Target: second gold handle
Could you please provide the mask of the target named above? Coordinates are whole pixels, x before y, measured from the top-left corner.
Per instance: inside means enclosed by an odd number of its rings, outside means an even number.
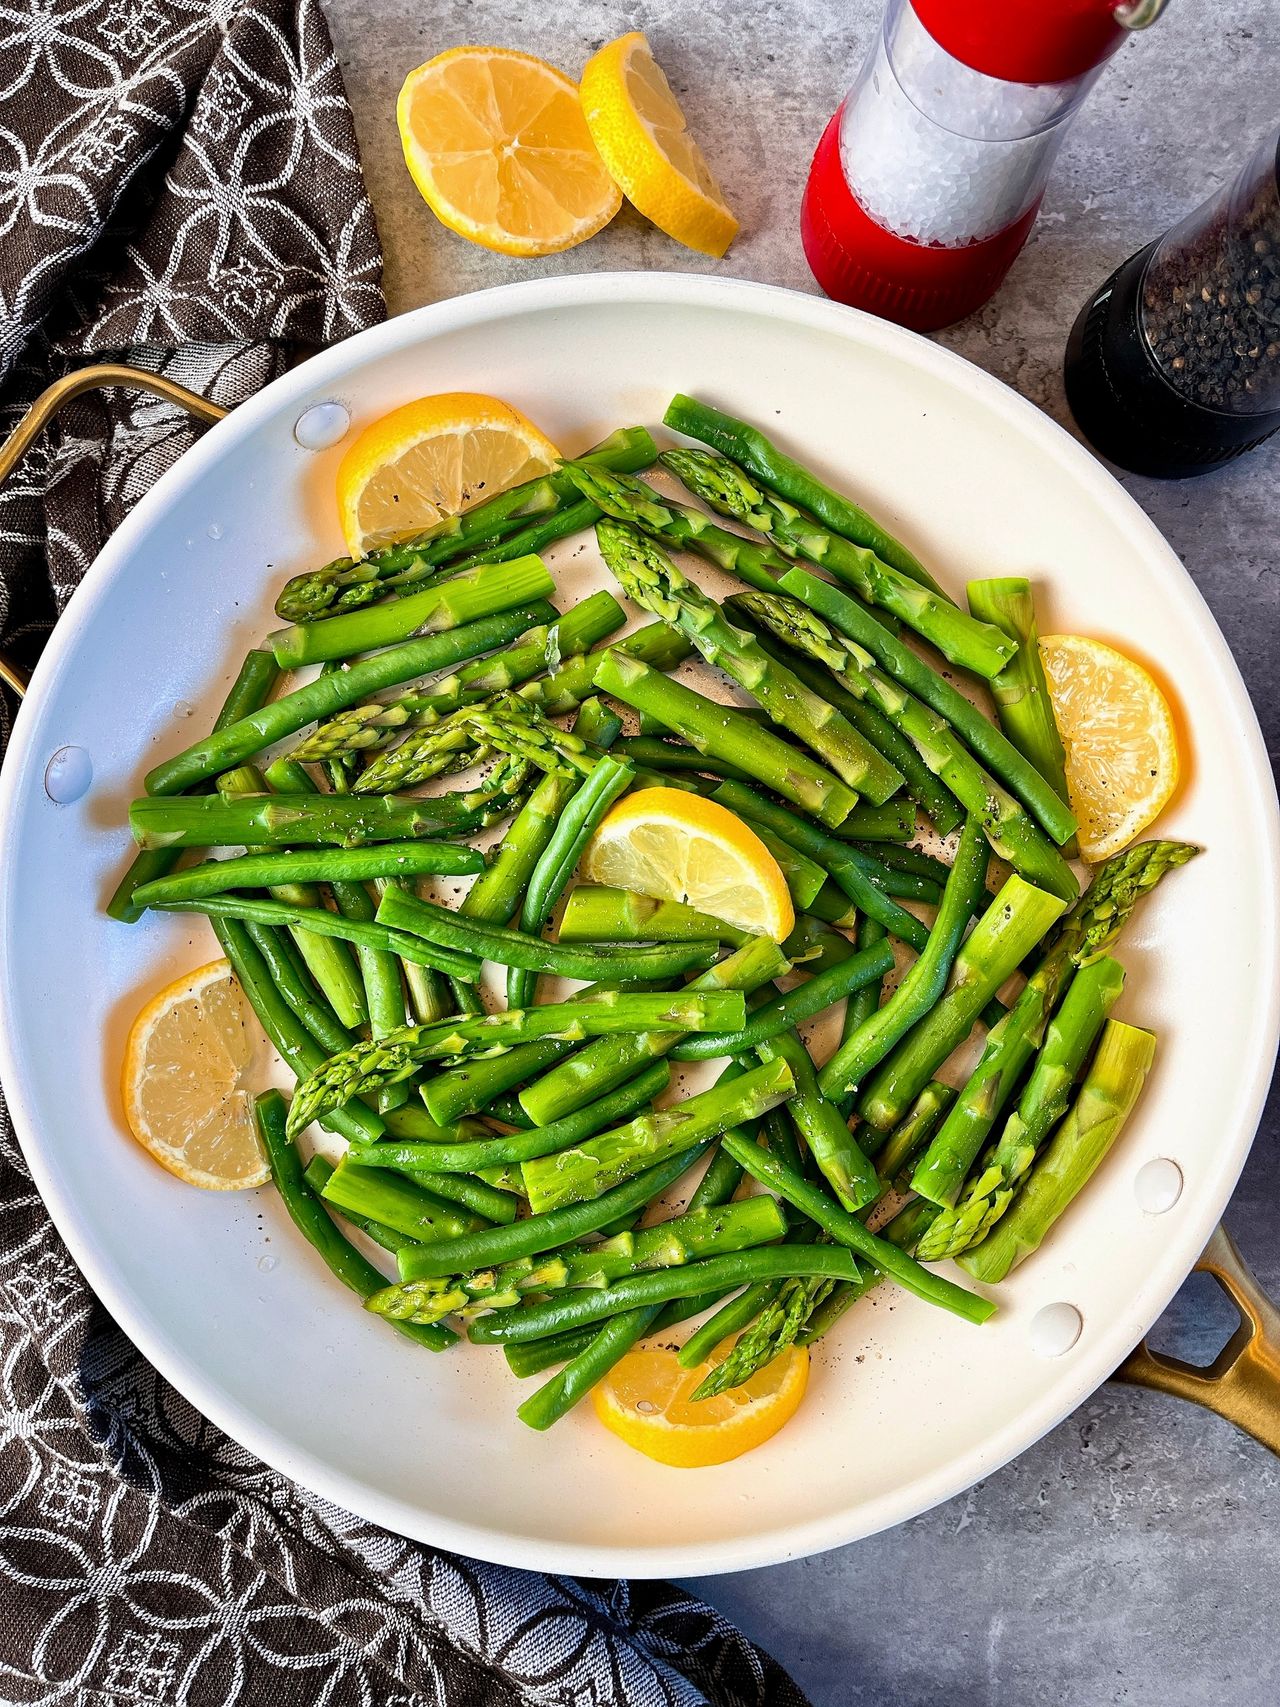
[[[1144,1339],[1115,1373],[1115,1379],[1184,1398],[1218,1413],[1280,1456],[1280,1309],[1264,1292],[1225,1229],[1219,1225],[1195,1268],[1212,1274],[1240,1312],[1240,1324],[1211,1365],[1201,1368],[1150,1350]]]
[[[227,409],[161,375],[120,363],[100,363],[74,371],[51,383],[35,398],[0,449],[0,481],[2,485],[51,420],[69,401],[91,390],[115,387],[148,391],[209,425],[218,422],[228,413]],[[21,699],[27,687],[28,673],[13,659],[0,652],[0,680]]]

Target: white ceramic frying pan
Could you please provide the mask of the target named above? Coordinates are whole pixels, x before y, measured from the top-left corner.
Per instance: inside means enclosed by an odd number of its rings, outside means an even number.
[[[712,278],[637,274],[543,280],[480,293],[406,315],[306,362],[214,427],[158,484],[108,544],[58,626],[33,679],[0,783],[0,1072],[34,1177],[77,1262],[124,1330],[197,1407],[262,1458],[341,1504],[406,1535],[517,1565],[595,1575],[691,1574],[761,1565],[856,1539],[949,1497],[1027,1447],[1122,1364],[1206,1247],[1237,1178],[1260,1115],[1278,1038],[1276,799],[1258,725],[1222,635],[1174,553],[1106,471],[1036,408],[953,354],[892,326],[810,297]],[[636,1456],[579,1412],[542,1437],[516,1420],[517,1385],[496,1353],[418,1354],[361,1311],[293,1232],[272,1192],[203,1195],[162,1174],[124,1133],[114,1083],[122,1034],[143,993],[216,951],[201,922],[167,916],[122,927],[101,910],[127,854],[124,811],[146,768],[208,726],[243,652],[272,626],[271,602],[284,576],[339,552],[331,485],[341,445],[307,450],[294,427],[316,405],[338,403],[356,425],[415,395],[453,389],[495,392],[517,404],[569,451],[628,421],[656,425],[672,392],[687,390],[753,420],[883,518],[952,589],[972,576],[1027,572],[1046,590],[1042,627],[1098,634],[1156,661],[1180,698],[1193,751],[1189,780],[1160,828],[1208,847],[1145,904],[1122,948],[1130,976],[1119,1013],[1159,1033],[1158,1065],[1122,1142],[1044,1248],[1000,1289],[1001,1313],[980,1330],[883,1287],[848,1316],[819,1354],[800,1416],[767,1448],[708,1472],[675,1472]],[[1218,1395],[1215,1402],[1280,1449],[1276,1389],[1246,1325],[1217,1386],[1137,1354],[1130,1377]],[[1182,1194],[1160,1215],[1143,1209],[1134,1181],[1158,1157],[1177,1163]],[[550,557],[568,601],[598,582],[593,553],[574,541]],[[1039,1312],[1062,1303],[1079,1311],[1080,1334],[1066,1351],[1044,1334]],[[1219,1269],[1233,1259],[1219,1238],[1209,1255]],[[1266,1301],[1245,1297],[1257,1327]]]

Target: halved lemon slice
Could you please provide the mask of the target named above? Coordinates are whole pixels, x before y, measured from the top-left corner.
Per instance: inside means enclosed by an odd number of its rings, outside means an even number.
[[[341,525],[351,556],[359,557],[380,546],[420,531],[514,485],[540,476],[559,463],[559,452],[547,437],[516,408],[496,398],[482,394],[444,393],[415,400],[375,420],[356,437],[339,464],[336,486]]]
[[[725,807],[684,791],[660,787],[639,790],[624,797],[605,816],[584,853],[582,870],[588,881],[689,905],[752,934],[782,942],[794,928],[795,913],[783,872],[759,836]]]
[[[569,248],[598,232],[618,211],[622,198],[599,156],[584,119],[576,85],[556,68],[529,54],[478,45],[446,51],[409,74],[399,94],[397,120],[406,163],[418,189],[440,221],[456,233],[492,250],[515,256],[539,256]]]
[[[1121,850],[1158,816],[1179,784],[1180,761],[1173,713],[1159,685],[1142,666],[1107,644],[1077,635],[1042,636],[1040,646],[1055,717],[1065,747],[1067,784],[1071,807],[1079,822],[1079,846],[1081,858],[1093,864]]]
[[[190,1184],[214,1191],[260,1186],[271,1177],[256,1136],[253,1107],[258,1068],[266,1062],[267,1047],[256,1020],[226,960],[217,960],[179,977],[149,1000],[136,1017],[126,1044],[122,1076],[122,1094],[126,1118],[134,1137],[162,1166]]]
[[[793,1417],[803,1398],[808,1381],[809,1351],[793,1345],[740,1387],[708,1399],[693,1402],[689,1396],[730,1347],[718,1348],[717,1355],[692,1370],[681,1369],[673,1350],[639,1349],[626,1354],[591,1392],[599,1421],[622,1440],[648,1457],[671,1466],[695,1468],[725,1463],[771,1439]]]
[[[582,75],[581,102],[591,136],[611,176],[637,209],[669,236],[688,247],[717,258],[723,256],[738,230],[738,222],[728,207],[701,149],[687,130],[684,115],[666,77],[654,59],[645,35],[634,31],[604,46],[588,62]]]

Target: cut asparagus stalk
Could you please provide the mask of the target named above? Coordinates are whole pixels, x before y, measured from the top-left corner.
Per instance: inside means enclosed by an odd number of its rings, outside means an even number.
[[[731,707],[718,704],[618,651],[605,652],[596,670],[596,686],[641,712],[650,711],[701,753],[733,764],[826,824],[839,825],[857,803],[857,794],[822,766]]]
[[[941,1260],[977,1244],[1004,1214],[1050,1132],[1066,1111],[1072,1086],[1124,985],[1124,970],[1117,961],[1104,956],[1080,970],[1046,1029],[1044,1042],[1015,1111],[1011,1114],[996,1145],[954,1208],[943,1209],[921,1237],[916,1252],[923,1261]]]
[[[641,1116],[612,1132],[601,1134],[570,1150],[524,1163],[523,1172],[530,1205],[536,1215],[597,1196],[647,1167],[729,1129],[751,1121],[786,1099],[796,1087],[793,1075],[784,1061],[764,1065],[664,1110]]]
[[[343,659],[408,640],[414,636],[448,630],[548,597],[555,589],[554,579],[539,556],[530,555],[500,564],[481,565],[445,580],[435,581],[416,594],[313,622],[297,623],[268,637],[274,656],[282,668],[297,668],[306,664]]]
[[[842,781],[880,805],[901,787],[903,778],[828,700],[813,692],[795,674],[764,651],[753,634],[729,621],[719,604],[686,578],[661,548],[634,528],[612,519],[597,523],[596,534],[605,562],[631,600],[685,634],[709,665],[721,669],[753,696],[774,725],[791,733],[819,756]]]
[[[1129,848],[1100,865],[1089,887],[1058,926],[1054,938],[1008,1012],[991,1031],[979,1061],[912,1178],[912,1188],[937,1205],[953,1205],[986,1139],[1043,1038],[1047,1022],[1080,966],[1113,949],[1139,900],[1169,871],[1191,859],[1198,850],[1192,844],[1155,840]]]
[[[961,1265],[978,1280],[995,1284],[1038,1247],[1086,1184],[1118,1138],[1139,1097],[1154,1058],[1156,1040],[1152,1033],[1109,1019],[1093,1063],[1059,1132],[1032,1171],[1011,1209],[981,1243],[960,1257]]]
[[[997,674],[1013,657],[1017,644],[995,626],[978,621],[953,603],[882,560],[871,549],[855,545],[776,494],[754,483],[736,464],[705,452],[680,450],[664,454],[662,461],[711,508],[757,528],[785,553],[820,566],[854,590],[863,600],[888,612],[937,647],[950,662],[986,678]]]
[[[1065,909],[1061,900],[1031,886],[1015,874],[1010,877],[979,920],[955,960],[945,995],[906,1035],[869,1082],[858,1106],[864,1118],[883,1131],[893,1130],[938,1067],[968,1035],[982,1011]],[[832,1059],[821,1078],[827,1093],[838,1095],[853,1084]]]

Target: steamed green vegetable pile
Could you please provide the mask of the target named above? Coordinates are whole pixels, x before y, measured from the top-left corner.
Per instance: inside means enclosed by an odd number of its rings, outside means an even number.
[[[292,578],[276,602],[285,626],[247,657],[212,734],[156,766],[129,817],[140,850],[109,907],[124,922],[150,908],[204,914],[298,1089],[258,1099],[258,1128],[276,1186],[299,1229],[374,1314],[430,1350],[467,1338],[501,1346],[519,1375],[562,1366],[519,1410],[535,1429],[556,1422],[638,1340],[711,1310],[679,1354],[690,1368],[739,1335],[697,1392],[709,1396],[746,1381],[792,1343],[813,1344],[864,1291],[885,1282],[978,1325],[996,1304],[923,1265],[952,1256],[979,1282],[997,1282],[1039,1245],[1114,1144],[1151,1069],[1153,1035],[1111,1015],[1125,981],[1117,944],[1140,898],[1196,849],[1153,839],[1107,860],[1081,893],[1069,853],[1075,829],[1025,581],[971,582],[967,609],[953,602],[902,543],[746,424],[678,395],[665,424],[708,448],[666,451],[635,426],[527,486],[493,496],[415,539]],[[798,923],[784,944],[751,937],[680,903],[572,883],[583,850],[613,802],[654,784],[708,794],[761,833],[791,887]],[[560,609],[539,548],[591,526],[616,587]],[[710,1088],[672,1100],[673,1064],[714,1057],[725,1064]],[[844,1029],[835,1050],[816,1060],[797,1027],[839,1006]],[[312,1120],[347,1142],[340,1160],[303,1162],[296,1143]],[[672,550],[707,560],[745,585],[719,603]],[[334,1215],[381,1246],[399,1270],[394,1283],[347,1240]],[[477,988],[485,962],[506,970],[506,1006],[487,1012]],[[422,877],[471,880],[453,907],[418,894]],[[994,720],[955,684],[962,671],[993,688]],[[702,1174],[678,1212],[660,1203],[696,1163]],[[926,829],[953,840],[949,861],[910,845]],[[968,1073],[947,1065],[976,1033],[982,1045]],[[563,999],[548,999],[549,977],[591,981]],[[492,824],[503,828],[487,857],[467,840]],[[283,673],[315,663],[315,679],[280,684]],[[182,865],[186,850],[244,850]],[[634,607],[652,619],[621,639]],[[664,491],[637,477],[659,462]],[[740,689],[731,707],[710,670]]]

